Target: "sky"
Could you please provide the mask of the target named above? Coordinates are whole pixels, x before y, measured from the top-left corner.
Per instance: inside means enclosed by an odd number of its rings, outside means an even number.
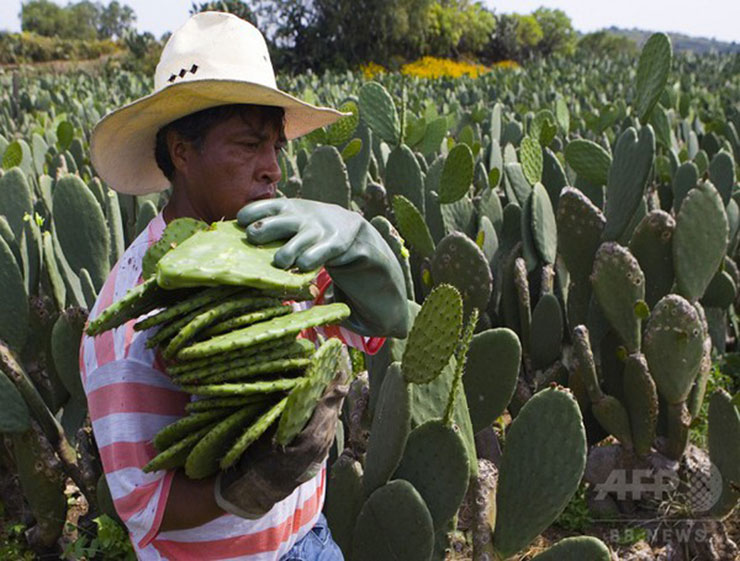
[[[653,31],[671,31],[726,41],[740,42],[740,0],[704,0],[700,2],[693,0],[622,0],[618,2],[611,0],[483,0],[484,4],[498,13],[530,13],[540,6],[562,9],[570,16],[576,29],[582,32],[593,31],[614,25],[625,28],[637,28]],[[149,31],[158,37],[167,31],[172,31],[184,23],[188,16],[192,0],[118,0],[134,8],[138,18],[137,26],[140,31]],[[0,30],[20,31],[19,15],[21,0],[0,0]],[[67,1],[55,0],[63,6]]]

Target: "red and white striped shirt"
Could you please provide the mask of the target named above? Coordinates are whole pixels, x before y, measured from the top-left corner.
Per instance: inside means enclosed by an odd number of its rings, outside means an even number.
[[[133,321],[94,337],[83,336],[80,351],[80,367],[94,433],[116,510],[126,525],[138,557],[143,560],[217,560],[276,561],[313,527],[323,506],[326,466],[312,479],[299,486],[289,497],[278,503],[264,516],[256,520],[248,520],[226,514],[196,528],[164,532],[159,530],[175,470],[144,473],[141,468],[157,454],[151,440],[160,429],[185,415],[185,406],[191,398],[171,382],[157,353],[145,346],[149,331],[133,331]],[[109,275],[90,314],[90,320],[142,281],[142,259],[147,249],[161,237],[165,223],[160,213],[129,247]],[[322,329],[324,335],[338,337],[348,344],[373,354],[382,346],[384,339],[364,337],[336,325]],[[321,294],[331,281],[323,270],[317,279]],[[302,333],[308,337],[315,340],[315,333]]]

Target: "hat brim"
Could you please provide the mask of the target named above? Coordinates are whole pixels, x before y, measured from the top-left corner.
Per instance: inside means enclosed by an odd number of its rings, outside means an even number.
[[[159,192],[170,186],[169,182],[157,165],[154,155],[157,131],[165,125],[186,115],[215,106],[230,104],[251,104],[283,107],[285,111],[285,135],[288,140],[299,137],[321,127],[334,123],[345,114],[331,108],[314,106],[279,90],[262,85],[243,81],[205,79],[194,80],[171,85],[157,92],[141,98],[106,115],[96,126],[92,133],[90,151],[92,164],[100,177],[112,188],[122,193],[136,195]]]

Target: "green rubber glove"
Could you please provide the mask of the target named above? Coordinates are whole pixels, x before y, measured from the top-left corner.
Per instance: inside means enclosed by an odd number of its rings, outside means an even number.
[[[409,329],[404,276],[395,255],[374,227],[359,214],[336,205],[306,200],[285,198],[258,201],[243,207],[236,216],[239,224],[246,228],[249,243],[262,244],[283,239],[289,239],[275,255],[273,265],[284,269],[295,266],[304,271],[324,266],[334,283],[333,300],[347,303],[353,312],[345,323],[348,328],[361,335],[406,338]]]

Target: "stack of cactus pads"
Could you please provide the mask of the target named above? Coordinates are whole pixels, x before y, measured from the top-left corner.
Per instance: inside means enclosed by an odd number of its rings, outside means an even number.
[[[139,317],[133,329],[146,332],[148,348],[159,347],[173,381],[189,394],[198,397],[187,405],[188,415],[161,430],[153,440],[158,453],[144,468],[145,472],[184,466],[186,475],[196,479],[211,476],[234,465],[250,445],[277,423],[274,439],[280,445],[288,445],[307,424],[321,395],[341,368],[343,344],[335,338],[324,341],[317,350],[313,341],[296,338],[302,330],[338,322],[349,316],[349,308],[343,304],[316,305],[300,312],[283,302],[310,299],[309,286],[317,271],[298,273],[275,268],[270,264],[280,242],[258,247],[248,244],[244,230],[231,220],[210,225],[186,217],[170,223],[159,241],[148,250],[143,262],[144,281],[104,311],[86,329],[93,336]]]

